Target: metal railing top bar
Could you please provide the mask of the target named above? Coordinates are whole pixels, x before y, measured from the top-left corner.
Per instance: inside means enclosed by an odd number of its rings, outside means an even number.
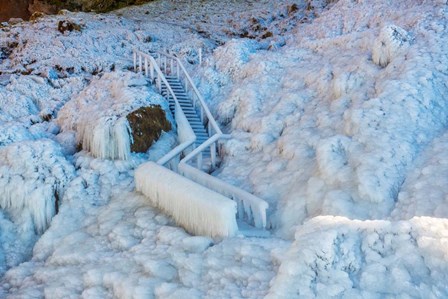
[[[221,139],[231,139],[230,135],[226,134],[217,134],[219,133],[215,134],[193,150],[193,151],[183,158],[181,162],[186,163],[193,159],[194,157],[211,145]]]
[[[134,49],[134,67],[137,72],[137,57],[138,59],[139,71],[143,71],[142,66],[142,58],[144,58],[145,75],[148,75],[148,66],[147,62],[149,59],[150,65],[151,78],[154,79],[153,72],[155,70],[157,74],[157,80],[158,88],[162,91],[161,82],[165,83],[169,98],[171,96],[175,103],[175,117],[178,124],[178,131],[181,143],[163,157],[156,162],[160,165],[165,165],[169,162],[177,164],[174,167],[184,176],[196,182],[236,201],[238,206],[237,216],[241,219],[245,219],[250,222],[254,223],[255,227],[265,229],[267,224],[266,214],[269,204],[256,196],[206,173],[202,171],[202,154],[208,148],[210,148],[210,154],[211,166],[214,167],[215,161],[214,161],[219,140],[229,139],[231,135],[223,134],[203,99],[179,58],[165,53],[154,53],[157,58]],[[171,72],[173,67],[173,61],[177,62],[177,70],[180,68],[187,82],[190,86],[199,101],[201,108],[208,120],[209,132],[209,138],[196,148],[194,148],[194,144],[196,136],[189,122],[184,113],[172,88],[161,69],[164,66],[167,72],[167,58],[171,60]],[[189,164],[195,157],[198,167],[196,168]],[[182,153],[186,156],[180,161],[180,157]],[[216,132],[211,134],[210,127]],[[157,60],[161,62],[161,66],[157,65]],[[177,71],[177,78],[179,79],[179,71]],[[163,62],[160,56],[164,56]],[[173,160],[179,156],[179,160]],[[191,151],[187,149],[191,147]]]

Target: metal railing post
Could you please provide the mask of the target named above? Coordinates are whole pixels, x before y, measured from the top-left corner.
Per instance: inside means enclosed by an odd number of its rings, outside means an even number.
[[[148,77],[148,61],[146,57],[145,57],[144,61],[145,73],[145,77]]]
[[[139,55],[139,72],[142,72],[142,55]]]
[[[216,142],[215,142],[211,144],[210,149],[211,163],[211,167],[214,168],[215,168],[216,164]]]
[[[150,75],[152,81],[154,78],[154,66],[152,62],[150,62]]]
[[[197,157],[197,168],[201,170],[202,170],[202,162],[203,158],[202,160],[203,157],[202,152],[200,152]]]

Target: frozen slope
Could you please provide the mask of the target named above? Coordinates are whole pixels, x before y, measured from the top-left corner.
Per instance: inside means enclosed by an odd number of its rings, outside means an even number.
[[[291,228],[307,219],[323,214],[338,215],[360,219],[388,218],[393,208],[402,184],[415,158],[434,138],[442,133],[447,122],[447,92],[446,7],[445,3],[396,1],[391,4],[366,2],[339,1],[311,24],[297,27],[283,48],[275,52],[257,50],[258,43],[235,40],[217,49],[198,79],[201,89],[210,100],[222,122],[229,123],[234,139],[226,145],[227,156],[220,175],[224,179],[234,182],[268,200],[274,208],[274,225],[287,235],[291,233]]]
[[[409,173],[404,182],[399,194],[397,203],[391,215],[391,219],[408,219],[414,216],[431,216],[443,218],[448,218],[448,193],[446,179],[448,176],[448,164],[446,154],[448,139],[448,134],[446,133],[434,140],[416,161],[415,165]]]
[[[448,223],[447,219],[427,218],[414,218],[409,221],[396,222],[380,221],[354,221],[340,217],[323,216],[315,218],[296,231],[294,243],[284,256],[276,278],[272,280],[268,298],[446,298],[448,291],[445,283],[448,273],[448,261],[445,253],[448,240],[447,227]]]
[[[127,71],[132,65],[131,55],[133,47],[158,49],[172,45],[183,47],[194,47],[198,39],[197,35],[178,28],[174,29],[150,22],[143,24],[112,15],[78,14],[66,12],[60,15],[41,18],[33,22],[25,22],[0,28],[0,127],[0,151],[2,155],[0,180],[2,193],[0,264],[0,273],[26,260],[31,258],[33,246],[40,234],[51,224],[50,220],[55,212],[54,191],[61,191],[59,195],[63,195],[63,187],[74,177],[78,176],[73,169],[73,155],[76,151],[76,136],[70,131],[61,132],[60,126],[54,121],[63,105],[69,102],[81,92],[87,93],[92,82],[98,81],[105,72],[117,71]],[[136,165],[149,156],[153,159],[162,156],[173,143],[172,135],[166,134],[162,141],[145,155],[140,155],[131,159]],[[80,31],[75,30],[62,33],[57,29],[60,21],[70,22],[80,25]],[[89,89],[100,98],[107,97],[105,88],[113,91],[113,86],[94,85]],[[84,112],[86,119],[100,116],[104,107],[96,107],[95,111]],[[127,102],[134,100],[128,93],[116,92],[116,96]],[[125,81],[137,89],[140,83],[134,79]],[[154,95],[152,103],[160,103],[160,95]],[[150,38],[154,33],[162,35],[157,41]],[[58,198],[60,204],[64,202],[64,198]],[[73,115],[80,111],[72,111]],[[124,110],[129,109],[130,103]],[[115,107],[120,105],[119,100]],[[140,97],[140,103],[144,102]]]
[[[21,41],[10,57],[2,57],[2,68],[12,70],[13,75],[0,89],[2,108],[0,146],[8,147],[24,141],[47,138],[63,144],[63,153],[76,169],[75,177],[66,187],[59,213],[33,248],[37,235],[25,234],[17,240],[17,226],[3,210],[0,219],[0,234],[3,248],[0,252],[0,271],[7,271],[0,279],[0,297],[13,298],[300,298],[402,297],[447,298],[446,221],[444,211],[443,158],[446,136],[447,55],[446,50],[447,1],[340,1],[295,1],[300,9],[309,9],[307,21],[289,22],[307,14],[299,10],[282,24],[278,18],[293,2],[264,1],[254,8],[254,2],[197,2],[159,1],[110,15],[72,14],[47,18],[32,24],[22,24],[1,32],[3,38]],[[211,43],[197,34],[202,30],[213,40],[223,42],[199,69],[195,78],[212,108],[234,138],[225,145],[226,156],[219,176],[268,200],[273,208],[274,237],[266,239],[248,238],[229,238],[222,240],[191,236],[151,206],[134,189],[133,175],[135,167],[147,159],[155,159],[166,151],[170,140],[163,140],[147,155],[133,155],[127,162],[96,159],[84,152],[73,155],[74,135],[60,133],[54,122],[44,122],[48,115],[56,116],[60,108],[115,65],[116,70],[126,69],[132,62],[126,59],[134,45],[146,50],[166,48],[184,53],[193,62],[196,58],[195,48],[199,45],[209,47]],[[275,35],[272,40],[231,38],[224,31],[228,19],[218,12],[237,11],[231,32],[242,33],[254,12]],[[84,31],[60,34],[56,30],[58,21],[67,18],[83,24]],[[214,12],[199,30],[192,30],[187,24],[199,24],[208,11]],[[219,18],[225,21],[216,27],[210,26]],[[174,2],[180,9],[170,10]]]
[[[31,298],[35,297],[56,298],[193,298],[245,297],[260,298],[266,294],[270,280],[273,276],[275,267],[270,251],[275,248],[285,248],[287,242],[279,240],[275,242],[253,239],[230,238],[221,242],[216,242],[210,238],[190,236],[182,229],[174,226],[168,218],[150,206],[144,196],[133,193],[133,162],[99,160],[81,155],[76,160],[79,175],[67,189],[64,204],[50,227],[35,246],[32,260],[8,271],[2,281],[3,294],[11,298]]]

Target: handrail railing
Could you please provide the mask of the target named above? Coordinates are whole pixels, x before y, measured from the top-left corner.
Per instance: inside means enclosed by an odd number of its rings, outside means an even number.
[[[164,57],[164,59],[158,58],[161,64],[163,69],[164,67],[167,72],[169,69],[172,74],[175,69],[175,74],[179,79],[182,74],[185,78],[184,87],[186,92],[192,89],[193,95],[197,98],[193,101],[194,107],[198,101],[200,107],[201,119],[203,123],[207,125],[207,130],[210,137],[215,133],[222,134],[222,132],[213,116],[205,102],[187,71],[185,67],[179,58],[175,56],[165,53],[157,52],[158,57]],[[204,122],[204,117],[207,117],[208,123]],[[213,128],[214,132],[211,131]]]
[[[229,135],[223,134],[217,123],[206,104],[179,58],[165,53],[153,53],[157,56],[156,58],[134,49],[134,68],[137,72],[137,61],[138,63],[138,70],[142,72],[144,67],[145,76],[149,75],[152,80],[156,78],[156,84],[160,92],[162,91],[162,82],[164,83],[168,92],[168,96],[173,98],[175,105],[175,117],[178,124],[178,133],[181,143],[158,161],[158,165],[165,165],[170,162],[171,169],[177,171],[184,176],[203,185],[236,201],[238,209],[237,213],[237,217],[251,222],[258,228],[266,228],[267,222],[266,214],[268,207],[268,203],[252,194],[221,180],[202,171],[204,161],[203,161],[202,153],[210,146],[210,153],[211,167],[215,167],[216,155],[219,140],[230,139]],[[198,101],[201,115],[201,120],[206,127],[210,138],[196,148],[194,148],[194,144],[196,137],[193,130],[181,108],[177,98],[167,79],[162,71],[163,68],[166,74],[174,75],[180,80],[180,73],[186,78],[186,83],[183,83],[185,91],[192,90],[197,99],[193,102],[195,108]],[[188,163],[193,162],[196,158],[197,169]],[[184,153],[185,157],[180,159],[181,153]],[[157,77],[154,76],[154,70],[157,74]]]
[[[180,161],[180,155],[184,152],[185,154],[194,149],[194,143],[196,139],[196,136],[187,119],[181,108],[180,110],[175,110],[175,117],[177,124],[178,132],[178,137],[181,143],[157,161],[157,164],[164,166],[168,163],[171,163],[169,168],[177,172],[178,172],[178,165]],[[174,160],[177,156],[179,159]]]
[[[265,228],[267,223],[266,214],[268,207],[267,202],[245,191],[219,179],[206,173],[199,171],[200,167],[198,166],[199,169],[195,168],[187,163],[196,158],[198,163],[202,151],[203,151],[212,144],[224,139],[231,139],[230,135],[226,134],[215,134],[210,138],[191,152],[181,160],[178,166],[179,173],[188,178],[194,181],[199,182],[210,189],[215,191],[236,201],[238,208],[237,213],[237,218],[246,220],[253,223],[257,228]]]
[[[196,139],[196,136],[187,119],[183,111],[175,94],[162,71],[153,57],[138,50],[134,49],[133,53],[134,71],[138,71],[143,72],[153,80],[155,77],[154,71],[157,73],[156,84],[160,93],[162,89],[162,82],[164,83],[170,96],[172,97],[175,103],[175,116],[178,127],[182,126],[181,130],[185,131],[184,137],[181,143],[156,162],[160,165],[170,164],[170,169],[177,171],[177,164],[179,163],[170,163],[175,158],[178,157],[180,162],[180,155],[190,147],[194,147],[194,143]],[[138,59],[138,65],[137,62],[137,57]]]

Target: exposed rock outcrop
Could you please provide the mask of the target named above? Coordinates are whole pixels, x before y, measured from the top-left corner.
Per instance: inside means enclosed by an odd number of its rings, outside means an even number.
[[[153,142],[157,141],[163,131],[167,132],[171,130],[171,124],[166,118],[166,112],[158,105],[153,105],[155,106],[144,107],[137,109],[139,110],[134,111],[127,115],[127,119],[131,128],[133,141],[131,145],[131,152],[146,152],[153,143]]]
[[[28,7],[29,5],[32,0],[4,0],[0,1],[0,22],[8,21],[11,18],[21,18],[25,20],[27,20],[30,16],[30,12],[29,14]]]

